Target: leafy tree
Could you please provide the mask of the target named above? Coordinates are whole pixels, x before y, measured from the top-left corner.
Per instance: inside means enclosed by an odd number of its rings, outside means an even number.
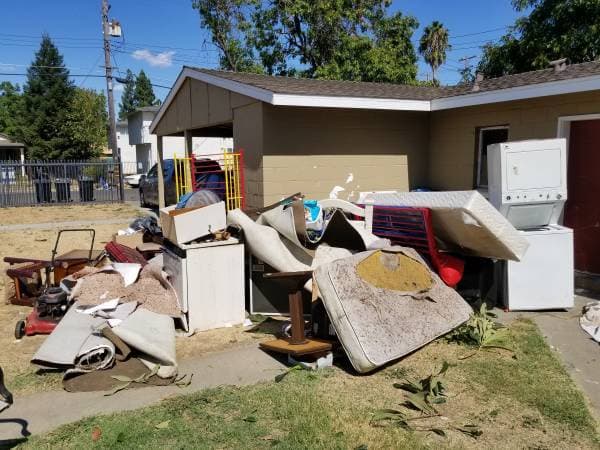
[[[461,77],[459,84],[469,84],[475,81],[475,76],[473,72],[472,66],[467,66],[460,69],[459,73]]]
[[[125,120],[128,114],[134,111],[136,107],[135,104],[135,78],[133,72],[129,69],[127,69],[125,80],[125,86],[123,92],[121,96],[121,100],[119,106],[119,120]]]
[[[387,0],[247,0],[194,0],[193,5],[200,13],[202,25],[211,32],[213,41],[222,53],[221,64],[222,69],[245,71],[263,71],[269,74],[285,75],[320,78],[414,83],[416,76],[416,55],[410,39],[418,24],[414,18],[397,13],[391,16],[387,12],[391,2]]]
[[[437,21],[433,21],[430,25],[425,28],[419,43],[419,52],[423,57],[425,61],[432,69],[432,77],[434,84],[437,84],[436,71],[446,60],[446,52],[451,47],[449,43],[449,34],[447,28],[444,27],[443,24]]]
[[[17,138],[23,141],[28,147],[28,157],[38,159],[55,159],[62,158],[64,153],[69,151],[70,140],[63,125],[70,105],[74,89],[67,70],[64,65],[62,56],[48,35],[43,35],[40,47],[36,53],[34,60],[27,71],[27,81],[24,88],[22,123]]]
[[[141,70],[136,79],[133,100],[134,106],[135,108],[147,106],[151,106],[157,104],[157,102],[152,86],[151,82],[143,70]]]
[[[490,44],[484,47],[483,55],[478,68],[485,76],[492,77],[547,68],[550,61],[566,57],[573,63],[577,63],[596,60],[600,55],[600,2],[596,0],[512,0],[513,7],[520,12],[531,9],[530,15],[518,19],[508,33],[501,38],[499,44]]]
[[[106,98],[103,93],[98,93],[92,90],[77,88],[74,93],[65,118],[65,135],[68,135],[70,140],[70,147],[69,151],[63,153],[62,158],[71,159],[86,159],[100,156],[102,149],[107,145],[107,128],[108,124],[106,108]]]
[[[20,120],[22,115],[23,99],[19,85],[5,81],[0,83],[0,132],[12,137],[17,137],[19,134]]]
[[[248,6],[258,5],[258,0],[192,0],[192,7],[198,10],[201,20],[201,26],[211,32],[213,42],[221,52],[220,61],[221,67],[226,70],[253,72],[261,70],[254,62],[251,48],[246,45],[244,35],[249,29],[249,23],[246,17],[245,11]]]

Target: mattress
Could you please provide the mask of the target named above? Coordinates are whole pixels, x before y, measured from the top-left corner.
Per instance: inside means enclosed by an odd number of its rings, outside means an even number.
[[[353,366],[360,373],[365,373],[408,354],[462,324],[468,319],[472,309],[456,291],[446,286],[428,266],[415,250],[401,247],[389,247],[382,250],[367,251],[320,266],[314,272],[319,294],[340,342]],[[368,258],[380,258],[382,268],[371,265],[366,267],[369,277],[365,276],[365,261],[374,262]],[[398,289],[396,281],[401,282],[403,276],[414,290]],[[426,288],[418,283],[425,282]]]
[[[396,206],[425,207],[431,209],[434,232],[441,248],[463,254],[468,255],[507,260],[520,261],[524,255],[529,245],[527,241],[502,214],[498,211],[477,191],[444,191],[442,192],[409,192],[361,193],[359,203],[370,201],[376,206]]]

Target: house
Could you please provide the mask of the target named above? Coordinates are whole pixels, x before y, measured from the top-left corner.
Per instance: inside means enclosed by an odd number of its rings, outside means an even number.
[[[136,146],[129,144],[129,133],[127,120],[123,121],[118,121],[116,124],[116,129],[117,147],[119,147],[124,174],[133,174],[137,173],[136,150]]]
[[[156,135],[151,134],[149,130],[151,124],[160,108],[159,106],[140,107],[128,115],[128,143],[133,148],[132,159],[137,165],[137,173],[145,173],[157,162],[157,139]],[[220,153],[225,149],[230,149],[233,145],[231,137],[198,137],[193,140],[192,145],[193,148],[192,153],[198,156],[203,155]],[[172,136],[168,136],[164,138],[164,145],[163,158],[171,158],[175,155],[182,157],[186,156],[184,141],[184,137]],[[126,161],[124,157],[122,161]]]
[[[25,161],[25,155],[26,145],[24,144],[13,141],[9,136],[0,133],[0,161]]]
[[[558,61],[547,69],[492,79],[478,79],[472,84],[438,88],[376,83],[312,80],[210,70],[185,66],[150,127],[150,132],[156,135],[159,149],[165,136],[184,136],[187,141],[200,136],[233,137],[234,147],[245,151],[245,172],[247,204],[258,208],[299,190],[312,198],[324,198],[336,187],[340,197],[352,199],[357,192],[386,189],[406,190],[421,187],[444,190],[486,189],[486,145],[508,140],[566,137],[569,141],[568,182],[569,195],[564,222],[575,229],[576,246],[585,245],[598,256],[590,267],[578,268],[600,274],[600,227],[593,225],[600,222],[600,203],[594,199],[594,192],[600,192],[600,178],[595,173],[600,161],[600,61],[569,65],[563,61]]]

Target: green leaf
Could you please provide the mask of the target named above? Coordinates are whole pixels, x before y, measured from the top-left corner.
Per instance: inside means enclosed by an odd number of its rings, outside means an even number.
[[[104,394],[104,396],[111,396],[119,392],[120,391],[125,389],[131,385],[131,382],[128,382],[118,386],[111,391],[107,393]]]
[[[424,413],[436,413],[437,411],[427,402],[426,397],[424,393],[410,393],[405,395],[406,403],[416,409]]]
[[[394,388],[403,390],[414,393],[420,392],[423,388],[420,384],[418,384],[411,382],[407,382],[409,383],[394,383],[393,386]]]
[[[293,366],[286,371],[276,376],[274,380],[277,383],[281,382],[288,375],[292,372],[298,370],[303,370],[304,368],[300,364],[296,364],[298,365]]]
[[[187,386],[191,385],[192,379],[194,374],[192,372],[189,376],[189,377],[186,381],[185,379],[187,375],[184,375],[173,383],[180,388],[188,387]]]
[[[252,415],[250,415],[243,418],[243,421],[251,423],[253,423],[257,422],[257,420],[256,416]]]
[[[169,427],[170,421],[171,420],[167,420],[162,422],[161,422],[155,425],[155,428],[158,429],[166,429]]]
[[[131,378],[126,376],[120,375],[111,375],[111,378],[122,382],[126,382],[130,383],[134,381],[135,380]]]
[[[471,437],[476,438],[482,435],[483,431],[477,425],[471,424],[467,424],[459,427],[455,427],[456,430]]]
[[[445,431],[439,428],[432,428],[428,431],[430,431],[436,434],[437,435],[444,437],[446,437],[446,435]]]
[[[372,421],[396,420],[400,420],[405,418],[405,414],[401,411],[393,409],[382,409],[378,410],[373,414]]]

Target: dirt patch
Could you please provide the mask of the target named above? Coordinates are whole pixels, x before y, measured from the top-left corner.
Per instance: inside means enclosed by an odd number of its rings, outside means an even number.
[[[123,218],[127,219],[137,217],[142,214],[141,210],[137,207],[128,203],[106,204],[87,205],[52,206],[42,207],[24,207],[0,208],[0,225],[32,224],[86,220],[97,220],[116,219]]]

